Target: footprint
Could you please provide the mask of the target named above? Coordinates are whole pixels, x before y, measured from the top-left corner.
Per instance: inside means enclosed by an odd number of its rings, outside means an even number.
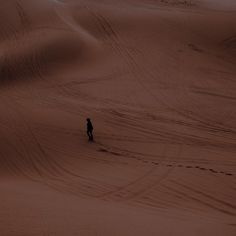
[[[198,169],[203,170],[204,170],[205,172],[206,168],[201,167]]]
[[[191,166],[186,166],[186,168],[194,168]]]
[[[100,152],[107,152],[109,151],[103,148],[101,148],[97,150]]]
[[[156,162],[152,162],[152,164],[157,165],[158,165],[160,164]]]
[[[169,167],[173,167],[172,166],[171,164],[169,164],[165,166]]]
[[[178,165],[178,167],[183,167],[183,165]]]
[[[234,175],[230,173],[225,173],[225,175],[230,176]]]
[[[109,152],[112,154],[117,156],[121,156],[121,154],[114,152]]]

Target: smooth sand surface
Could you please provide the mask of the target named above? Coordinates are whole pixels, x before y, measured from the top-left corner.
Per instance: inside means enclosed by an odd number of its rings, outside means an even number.
[[[0,133],[0,236],[7,236],[141,236],[197,235],[202,236],[219,235],[236,236],[236,41],[236,5],[234,0],[221,1],[213,0],[78,0],[55,1],[51,0],[1,0],[0,11]],[[94,127],[95,143],[88,142],[86,134],[86,117],[91,117]]]

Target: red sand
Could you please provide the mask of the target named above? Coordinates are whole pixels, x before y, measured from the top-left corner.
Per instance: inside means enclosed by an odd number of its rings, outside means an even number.
[[[0,10],[0,109],[1,113],[0,124],[0,236],[45,236],[100,235],[105,236],[148,235],[207,235],[236,235],[236,83],[236,5],[234,0],[221,1],[213,0],[109,0],[63,1],[41,0],[2,0]],[[86,133],[86,117],[92,118],[96,143],[88,143]]]

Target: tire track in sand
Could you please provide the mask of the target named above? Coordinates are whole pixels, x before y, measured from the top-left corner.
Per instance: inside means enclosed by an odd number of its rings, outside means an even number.
[[[118,186],[116,190],[107,192],[99,196],[99,198],[106,200],[119,201],[134,201],[139,199],[144,195],[146,194],[154,188],[158,187],[158,186],[161,182],[165,181],[174,169],[175,165],[171,166],[173,167],[167,170],[168,171],[164,170],[160,175],[160,170],[156,164],[154,167],[152,167],[146,172],[145,173],[134,180],[130,182],[125,185],[119,187]],[[167,144],[163,152],[163,159],[159,162],[161,163],[165,160],[166,156],[167,148]],[[181,151],[182,147],[179,147],[179,152],[177,156],[181,156]]]

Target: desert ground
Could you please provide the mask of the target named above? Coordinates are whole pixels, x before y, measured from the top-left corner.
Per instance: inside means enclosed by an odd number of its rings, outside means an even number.
[[[0,163],[0,236],[180,236],[236,236],[236,2],[232,0],[132,0],[0,0]],[[88,142],[86,131],[86,120],[89,116],[93,122],[95,142]]]

